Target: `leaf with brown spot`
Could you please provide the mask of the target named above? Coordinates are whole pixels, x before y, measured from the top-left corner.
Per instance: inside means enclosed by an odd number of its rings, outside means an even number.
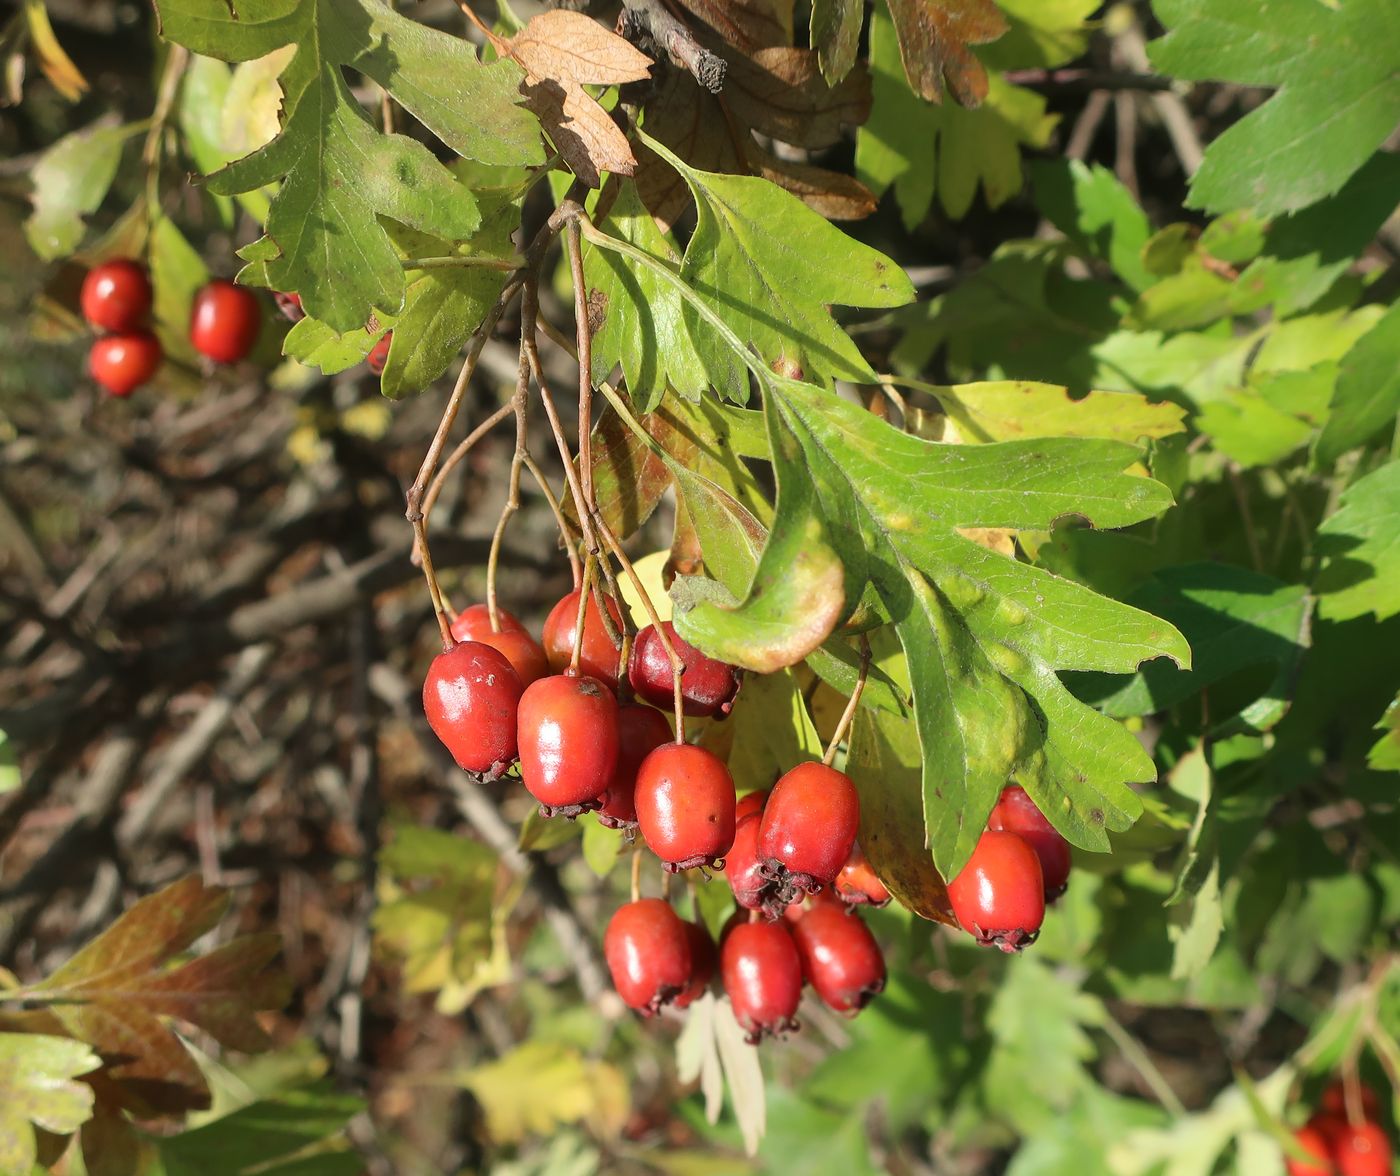
[[[591,187],[599,187],[601,171],[632,175],[637,162],[626,136],[605,110],[583,88],[584,84],[613,85],[647,78],[652,61],[624,39],[581,13],[553,9],[535,17],[508,44],[510,56],[527,71],[520,89],[527,107],[537,116],[572,172]]]
[[[941,103],[946,89],[961,106],[975,107],[986,97],[989,83],[985,69],[969,47],[994,41],[1007,31],[1007,21],[991,0],[889,0],[889,8],[897,30],[901,58],[910,88],[927,101]]]

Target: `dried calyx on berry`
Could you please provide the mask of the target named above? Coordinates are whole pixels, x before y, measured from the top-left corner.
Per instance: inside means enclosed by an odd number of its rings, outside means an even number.
[[[764,907],[773,919],[802,892],[811,893],[833,882],[850,856],[860,824],[859,799],[853,784],[846,774],[820,762],[798,764],[778,780],[763,810],[757,848],[764,876],[771,885]]]
[[[1018,951],[1037,939],[1045,910],[1043,881],[1039,861],[1031,846],[1015,833],[989,830],[983,833],[965,867],[948,883],[947,891],[954,915],[962,927],[975,936],[980,944],[995,946],[1006,952]]]

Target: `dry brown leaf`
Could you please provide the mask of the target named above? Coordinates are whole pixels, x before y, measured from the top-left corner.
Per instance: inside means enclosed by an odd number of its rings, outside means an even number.
[[[902,63],[911,89],[930,102],[941,103],[945,89],[963,106],[976,107],[987,96],[988,74],[968,46],[994,41],[1007,31],[1007,22],[992,0],[890,0],[889,8],[896,27]]]
[[[562,83],[613,85],[648,77],[651,60],[623,38],[582,13],[556,9],[537,15],[509,42],[511,55],[531,76],[531,80],[553,79]]]
[[[840,140],[844,128],[862,125],[869,116],[871,97],[869,74],[863,66],[852,70],[836,87],[829,87],[820,70],[817,55],[808,49],[778,47],[762,50],[750,57],[737,54],[731,62],[722,98],[734,116],[759,133],[796,146],[812,148],[826,147]]]
[[[861,219],[873,213],[878,203],[872,192],[856,179],[842,173],[804,163],[778,159],[755,145],[750,155],[751,161],[757,166],[759,174],[789,191],[818,213],[830,220],[845,221]]]
[[[765,48],[789,46],[793,43],[793,0],[678,0],[681,6],[717,34],[725,43],[746,53],[752,53]],[[730,60],[733,54],[721,54]]]
[[[576,83],[561,83],[552,79],[522,82],[520,89],[526,105],[539,119],[566,163],[578,178],[590,187],[599,187],[603,171],[633,175],[638,164],[627,137],[613,121],[610,115]]]

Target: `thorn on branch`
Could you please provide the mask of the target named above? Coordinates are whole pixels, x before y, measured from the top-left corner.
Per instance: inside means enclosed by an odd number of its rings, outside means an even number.
[[[690,73],[701,86],[712,94],[719,94],[723,88],[727,67],[725,60],[699,44],[691,30],[677,17],[665,8],[661,0],[628,0],[618,18],[617,33],[635,44],[649,39],[675,64]]]

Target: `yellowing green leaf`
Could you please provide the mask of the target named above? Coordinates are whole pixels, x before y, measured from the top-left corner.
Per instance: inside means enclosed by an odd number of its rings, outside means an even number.
[[[960,438],[967,442],[990,442],[1045,437],[1078,437],[1112,439],[1132,443],[1169,436],[1184,430],[1185,409],[1168,401],[1155,403],[1136,393],[1094,391],[1075,400],[1064,387],[1023,381],[997,381],[950,386],[927,386],[959,429]]]
[[[68,1038],[28,1033],[0,1033],[0,1172],[28,1176],[36,1161],[35,1126],[63,1135],[74,1132],[93,1115],[94,1094],[91,1087],[74,1079],[99,1068],[101,1060],[86,1043]]]

